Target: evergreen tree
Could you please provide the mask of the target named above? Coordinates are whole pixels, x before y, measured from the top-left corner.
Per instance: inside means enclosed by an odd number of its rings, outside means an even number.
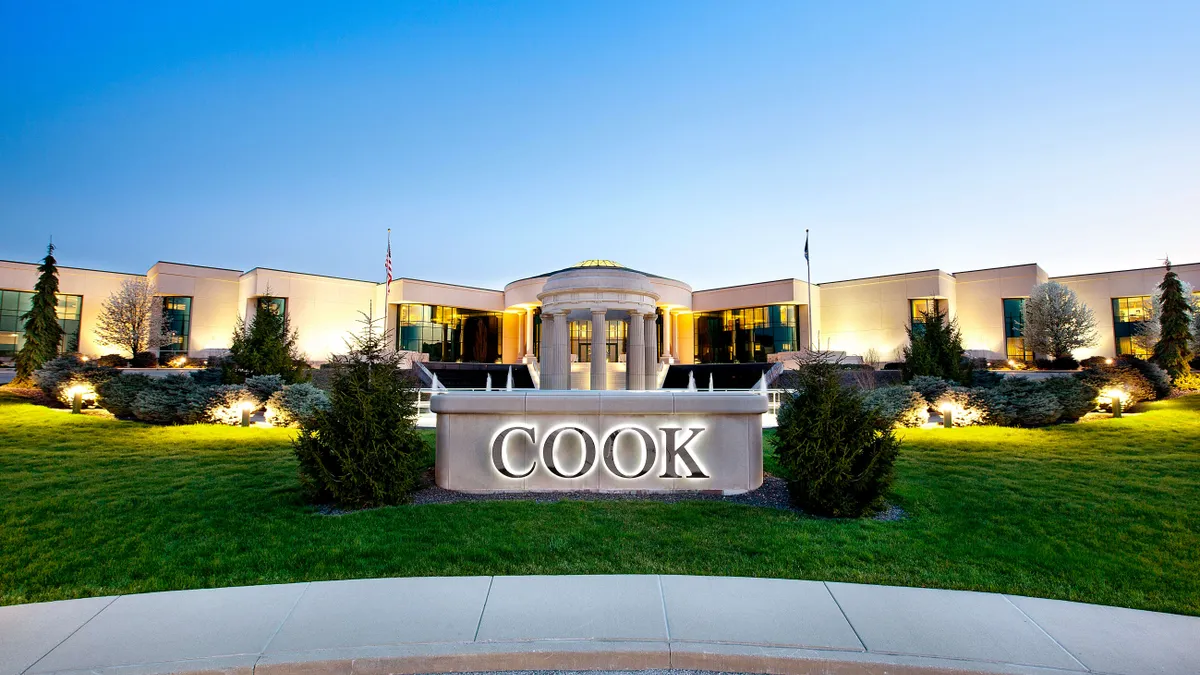
[[[43,363],[57,355],[64,335],[57,313],[57,295],[59,288],[56,260],[53,256],[54,247],[52,243],[48,247],[47,253],[38,269],[40,276],[34,288],[34,295],[31,309],[20,318],[24,320],[25,342],[16,357],[16,381],[28,381],[35,370],[39,369]]]
[[[924,323],[921,329],[915,330],[911,325],[906,329],[910,343],[902,349],[902,372],[906,382],[917,376],[933,376],[967,385],[971,379],[971,366],[965,356],[960,329],[955,319],[948,319],[946,313],[933,302],[933,311],[922,312]]]
[[[1190,343],[1192,338],[1189,325],[1192,309],[1184,295],[1182,285],[1177,276],[1172,270],[1168,259],[1166,263],[1166,272],[1159,288],[1162,300],[1162,308],[1160,318],[1160,337],[1154,348],[1151,360],[1168,372],[1173,379],[1190,372],[1189,361],[1191,357]]]
[[[225,361],[223,379],[227,384],[241,384],[248,377],[259,375],[280,375],[288,385],[304,380],[308,364],[297,348],[298,334],[291,327],[285,312],[275,311],[272,296],[263,296],[258,309],[248,324],[239,317],[234,330],[229,356]]]

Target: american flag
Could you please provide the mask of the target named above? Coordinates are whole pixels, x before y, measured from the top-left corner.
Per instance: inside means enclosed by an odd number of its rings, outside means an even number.
[[[387,252],[385,260],[386,279],[385,290],[385,294],[390,295],[390,284],[392,280],[392,259],[390,241],[390,227],[388,230],[388,239]]]

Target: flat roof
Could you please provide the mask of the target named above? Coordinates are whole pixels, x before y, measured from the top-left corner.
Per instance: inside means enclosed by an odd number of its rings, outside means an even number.
[[[1155,270],[1163,270],[1165,274],[1165,266],[1151,266],[1153,267],[1135,268],[1131,269],[1075,274],[1048,277],[1051,279],[1059,279],[1110,274],[1114,274],[1130,272],[1141,272]],[[1181,264],[1172,264],[1172,268],[1188,267],[1193,266],[1200,265],[1200,263],[1183,263]]]
[[[212,269],[224,271],[231,271],[240,273],[244,272],[239,269],[227,268],[205,265],[201,265],[189,263],[185,263],[170,261],[159,260],[155,264],[166,264],[177,265],[187,267],[194,267],[208,269]]]
[[[869,276],[835,281],[821,282],[815,285],[820,286],[830,284],[845,283],[857,281],[864,281],[874,279],[882,279],[890,277],[924,274],[935,273],[946,274],[952,276],[952,274],[936,268],[926,270]]]
[[[259,270],[270,271],[303,276],[308,276],[348,281],[359,283],[371,284],[378,285],[385,282],[379,282],[320,274],[302,272],[257,266],[240,274],[244,276]]]
[[[784,282],[790,282],[803,281],[793,277],[789,278],[783,278],[772,280],[757,282],[752,282],[744,284],[736,284],[706,289],[696,290],[692,293],[712,292],[737,288],[743,288],[753,286],[770,284]]]
[[[106,273],[127,276],[145,277],[146,273],[133,273],[78,267],[56,264],[57,269],[66,269],[90,272]],[[31,262],[8,260],[0,260],[0,263],[9,263],[23,265],[29,265],[35,267],[40,266],[41,262]]]
[[[975,272],[989,271],[994,270],[1032,266],[1039,267],[1039,263],[1025,263],[1023,264],[1019,264],[999,266],[967,270],[950,273],[953,275],[974,273]]]

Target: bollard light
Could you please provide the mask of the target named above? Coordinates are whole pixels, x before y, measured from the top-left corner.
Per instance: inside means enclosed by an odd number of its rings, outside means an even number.
[[[85,390],[84,387],[76,385],[70,388],[67,392],[71,400],[71,408],[72,414],[81,414],[83,394]]]
[[[1113,396],[1111,399],[1112,414],[1113,418],[1118,418],[1122,417],[1122,401],[1120,396]]]
[[[250,427],[250,418],[251,412],[254,408],[254,404],[248,401],[244,401],[240,404],[241,412],[241,427]]]
[[[953,428],[953,406],[948,404],[943,406],[939,409],[942,415],[944,428],[948,429]]]

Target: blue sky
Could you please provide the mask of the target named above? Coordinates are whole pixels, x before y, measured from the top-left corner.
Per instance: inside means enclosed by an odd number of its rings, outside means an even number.
[[[361,3],[341,2],[68,3],[0,1],[0,259],[34,260],[52,233],[63,265],[141,272],[158,259],[244,269],[261,266],[358,278],[381,279],[386,229],[391,226],[397,275],[492,287],[589,258],[607,258],[702,287],[804,275],[803,230],[811,227],[814,282],[933,268],[955,271],[1036,261],[1053,274],[1153,266],[1166,254],[1179,263],[1200,259],[1200,2],[717,2]]]

